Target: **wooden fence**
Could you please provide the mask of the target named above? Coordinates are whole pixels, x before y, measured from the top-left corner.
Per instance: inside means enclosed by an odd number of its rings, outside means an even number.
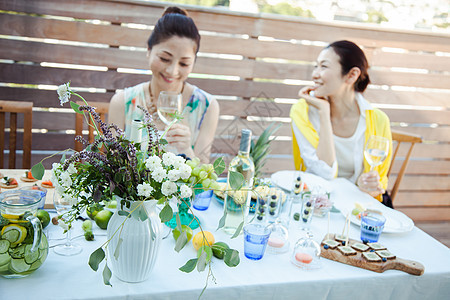
[[[292,169],[291,132],[289,120],[289,109],[296,99],[298,90],[310,81],[314,62],[322,47],[335,40],[349,39],[363,47],[371,65],[370,75],[372,82],[365,94],[370,101],[389,115],[393,128],[421,135],[425,142],[416,146],[396,200],[397,207],[416,220],[450,220],[450,34],[386,29],[373,26],[334,22],[328,23],[294,17],[230,12],[226,10],[185,6],[201,31],[202,37],[199,55],[193,72],[188,81],[217,96],[222,113],[213,148],[213,155],[235,155],[237,148],[237,135],[242,127],[251,128],[257,137],[273,120],[283,123],[272,146],[271,158],[265,168],[267,174],[283,169]],[[74,146],[75,115],[68,108],[61,110],[55,91],[57,85],[68,81],[90,101],[108,102],[115,91],[148,80],[149,74],[146,56],[146,40],[167,3],[137,1],[93,0],[86,1],[76,0],[0,0],[0,100],[33,101],[33,164],[53,152]],[[398,172],[399,164],[396,160],[393,171],[394,175]],[[398,160],[402,160],[406,150],[401,150]]]

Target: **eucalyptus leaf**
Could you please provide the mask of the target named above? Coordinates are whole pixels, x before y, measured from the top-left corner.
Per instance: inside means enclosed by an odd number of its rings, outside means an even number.
[[[245,181],[244,177],[241,173],[233,171],[229,171],[229,181],[231,189],[236,190],[240,190],[243,185]]]
[[[224,212],[224,214],[223,215],[219,221],[219,224],[216,230],[218,230],[223,227],[224,227],[227,213],[225,209]]]
[[[102,247],[100,247],[91,254],[89,260],[89,266],[95,271],[97,271],[100,263],[102,262],[105,257],[105,253]]]
[[[94,193],[93,196],[94,203],[95,202],[97,203],[100,202],[102,195],[102,193],[99,188],[97,188]]]
[[[76,113],[83,114],[83,112],[79,110],[80,105],[72,101],[70,101],[70,105],[71,107]]]
[[[66,154],[64,152],[61,158],[60,163],[63,164],[65,162],[66,158]]]
[[[198,258],[197,267],[197,271],[200,272],[204,271],[206,267],[207,263],[207,253],[204,251],[203,251]]]
[[[43,162],[38,162],[40,163],[35,164],[31,169],[32,176],[36,179],[40,180],[42,179],[45,172],[45,169],[42,163]]]
[[[186,231],[181,231],[181,232],[176,242],[174,250],[177,252],[181,251],[187,243],[188,242],[187,235]]]
[[[162,224],[163,223],[170,221],[173,216],[173,211],[170,205],[166,203],[166,204],[163,208],[159,214]]]
[[[181,233],[182,231],[181,222],[179,212],[177,212],[176,215],[176,221],[177,227],[180,231]]]
[[[232,267],[236,267],[240,262],[239,252],[237,250],[233,249],[225,249],[224,261],[227,266]]]
[[[103,276],[103,280],[105,285],[108,285],[112,287],[111,283],[110,282],[110,278],[111,280],[112,273],[108,266],[107,265],[106,263],[105,266],[105,267],[102,274]]]
[[[123,239],[121,238],[119,238],[116,248],[114,252],[114,257],[117,261],[119,256],[121,246],[123,242]]]
[[[197,264],[198,259],[197,258],[193,259],[190,259],[187,263],[178,269],[183,272],[188,273],[192,272],[195,268]]]
[[[128,217],[130,216],[130,213],[126,211],[120,210],[118,210],[118,215]]]
[[[160,145],[167,145],[168,143],[166,139],[160,139],[159,141]]]
[[[216,159],[213,164],[214,170],[215,172],[218,176],[222,174],[226,168],[226,166],[223,157],[220,157]]]
[[[235,238],[238,237],[241,232],[242,228],[243,228],[244,222],[241,222],[235,232],[231,238]]]
[[[152,241],[154,241],[156,238],[156,233],[155,233],[152,225],[152,221],[149,217],[148,221],[149,219],[149,224],[150,232],[151,236],[150,236]]]

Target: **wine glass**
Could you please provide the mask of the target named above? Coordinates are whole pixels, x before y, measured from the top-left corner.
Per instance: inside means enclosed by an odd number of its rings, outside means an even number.
[[[365,146],[364,153],[365,158],[371,167],[370,170],[371,171],[377,166],[381,164],[386,159],[389,149],[389,140],[384,137],[371,135],[369,138]]]
[[[54,252],[59,255],[70,256],[74,255],[79,254],[82,250],[81,246],[75,243],[72,243],[71,236],[71,231],[69,228],[66,233],[66,243],[58,245],[54,247]],[[58,215],[62,215],[73,207],[69,199],[60,195],[59,193],[55,191],[53,199],[54,206],[58,214]]]
[[[176,92],[166,91],[161,91],[158,98],[157,103],[157,111],[158,115],[162,122],[169,126],[174,120],[174,115],[176,112],[181,113],[182,98],[181,94]]]

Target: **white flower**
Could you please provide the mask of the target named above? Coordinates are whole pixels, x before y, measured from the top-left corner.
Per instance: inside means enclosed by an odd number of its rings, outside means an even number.
[[[63,106],[63,104],[69,101],[71,95],[70,90],[70,83],[66,83],[59,86],[58,85],[57,91],[60,102],[60,105]]]
[[[161,159],[157,156],[151,156],[146,159],[146,166],[150,171],[154,171],[157,168],[161,167]]]
[[[176,155],[174,153],[168,152],[163,154],[162,158],[164,165],[169,166],[173,165],[176,159]]]
[[[161,187],[161,192],[166,196],[172,195],[173,193],[177,192],[177,187],[175,183],[171,181],[167,181],[163,183]]]
[[[72,184],[72,180],[69,173],[67,171],[63,172],[60,176],[61,181],[62,179],[62,185],[66,187],[70,187]]]
[[[177,181],[180,177],[180,172],[177,170],[170,170],[168,173],[168,177],[170,181]]]
[[[153,188],[149,183],[143,182],[145,183],[140,184],[137,186],[138,196],[149,197],[150,197],[154,189]]]
[[[185,159],[181,156],[175,156],[175,158],[173,162],[173,166],[176,168],[180,168],[181,166],[185,164]]]
[[[77,173],[77,169],[75,167],[73,163],[71,163],[66,171],[71,175],[75,173]]]
[[[161,167],[157,167],[156,170],[155,168],[151,174],[153,179],[158,182],[161,182],[166,178],[167,174],[165,169]]]
[[[58,221],[58,225],[64,230],[68,230],[68,226],[64,221],[63,219],[59,219]]]
[[[181,179],[185,180],[189,179],[190,175],[191,175],[192,169],[191,167],[185,164],[183,164],[178,167],[179,174]]]
[[[186,185],[182,184],[184,185],[181,185],[180,190],[180,194],[181,198],[190,198],[192,195],[192,189]]]

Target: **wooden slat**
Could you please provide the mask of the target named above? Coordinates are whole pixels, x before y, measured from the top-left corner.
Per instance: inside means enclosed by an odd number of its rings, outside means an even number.
[[[441,127],[434,128],[424,127],[392,127],[393,129],[396,128],[409,133],[416,134],[422,136],[422,137],[425,142],[432,141],[446,142],[450,142],[450,128],[446,127],[447,126],[443,126]]]
[[[430,220],[439,221],[450,221],[450,207],[446,206],[440,207],[417,207],[399,208],[398,210],[404,213],[416,222],[421,221],[432,221]]]
[[[450,144],[426,144],[422,143],[415,145],[413,150],[412,157],[419,158],[425,158],[446,159],[450,159]],[[405,157],[407,149],[407,147],[401,147],[398,153],[398,157]]]
[[[422,192],[418,191],[410,192],[400,191],[397,196],[395,202],[395,207],[425,206],[425,207],[430,206],[450,206],[450,197],[448,197],[448,192]]]
[[[405,191],[439,191],[441,192],[446,191],[450,191],[450,177],[447,175],[443,176],[435,175],[410,176],[407,173],[402,180],[400,187],[400,190]],[[396,178],[395,174],[390,176],[389,181],[389,189],[390,189]]]
[[[450,98],[450,93],[431,91],[413,91],[415,92],[403,91],[384,90],[376,89],[371,89],[369,84],[368,89],[364,92],[364,96],[372,103],[377,104],[404,105],[429,106],[436,106],[445,109],[450,109],[450,101],[447,100]]]
[[[445,160],[425,161],[418,161],[410,159],[406,170],[407,174],[437,174],[435,175],[443,174],[450,175],[450,161]],[[401,164],[404,160],[396,160],[392,167],[392,174],[398,174]]]

